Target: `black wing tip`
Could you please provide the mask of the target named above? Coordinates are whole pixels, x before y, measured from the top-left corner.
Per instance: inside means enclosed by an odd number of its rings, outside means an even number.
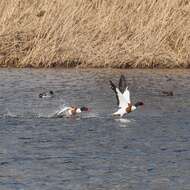
[[[115,92],[116,87],[114,83],[110,80],[109,81],[111,86],[111,90],[112,88]]]
[[[111,85],[113,85],[115,84],[110,80],[109,81]]]
[[[120,82],[124,82],[122,83],[126,84],[126,80],[124,75],[121,75],[120,78]]]
[[[119,105],[119,100],[118,95],[116,90],[116,86],[110,79],[109,83],[110,81],[111,88],[114,92],[117,100],[117,105]]]
[[[119,80],[119,89],[123,94],[127,86],[125,77],[122,73]]]
[[[120,76],[120,80],[126,81],[124,80],[126,80],[124,75],[122,73]]]

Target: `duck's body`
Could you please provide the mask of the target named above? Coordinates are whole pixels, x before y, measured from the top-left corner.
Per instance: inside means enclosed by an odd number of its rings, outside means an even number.
[[[57,111],[55,115],[59,117],[66,116],[73,116],[80,113],[84,111],[86,111],[90,110],[86,107],[82,107],[80,108],[72,106],[70,107],[65,107],[59,111],[58,112]]]
[[[174,95],[173,91],[162,91],[162,94],[166,96],[174,96]]]
[[[136,110],[136,107],[132,105],[133,106],[129,105],[128,106],[121,108],[117,109],[119,110],[113,113],[113,115],[114,115],[118,116],[117,115],[121,117],[125,116],[124,115],[133,111]]]
[[[50,90],[51,91],[45,92],[43,92],[39,94],[39,98],[50,98],[54,96],[54,92]]]
[[[119,109],[114,113],[113,114],[114,116],[118,116],[122,117],[127,114],[135,110],[136,110],[137,107],[140,106],[144,105],[143,102],[137,102],[137,103],[133,105],[131,102],[130,97],[130,93],[127,86],[126,85],[126,81],[124,76],[122,74],[119,81],[119,87],[118,89],[112,81],[110,81],[111,89],[115,92],[117,100],[117,104],[119,107]]]

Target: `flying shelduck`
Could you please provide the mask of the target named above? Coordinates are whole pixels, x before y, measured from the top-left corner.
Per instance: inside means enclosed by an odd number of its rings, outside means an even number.
[[[134,106],[131,102],[130,97],[130,92],[127,87],[125,78],[122,74],[119,81],[119,88],[117,88],[115,84],[110,80],[111,89],[115,92],[116,97],[117,101],[117,105],[119,106],[118,112],[117,110],[114,114],[113,112],[113,116],[118,116],[122,117],[127,114],[135,110],[136,110],[137,107],[144,105],[144,103],[140,101],[134,104]]]

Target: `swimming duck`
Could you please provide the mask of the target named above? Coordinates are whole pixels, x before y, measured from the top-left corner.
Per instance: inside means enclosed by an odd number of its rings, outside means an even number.
[[[39,94],[39,98],[49,98],[53,97],[54,93],[54,92],[50,90],[50,91],[47,92],[43,92]]]
[[[162,94],[166,96],[174,96],[174,95],[173,91],[162,91]]]
[[[72,116],[78,114],[82,112],[89,111],[89,108],[88,108],[84,106],[80,108],[73,106],[69,107],[65,107],[59,111],[57,112],[56,112],[55,116],[60,116],[58,117],[63,116],[65,115],[66,116]]]
[[[127,86],[126,85],[126,81],[124,76],[122,74],[119,81],[119,88],[117,88],[115,84],[110,80],[111,89],[114,91],[117,99],[117,104],[119,107],[118,112],[117,110],[114,114],[113,112],[113,116],[118,116],[122,117],[127,114],[135,110],[136,110],[137,107],[140,106],[144,105],[144,103],[140,101],[132,105],[130,98],[130,91],[129,91]]]

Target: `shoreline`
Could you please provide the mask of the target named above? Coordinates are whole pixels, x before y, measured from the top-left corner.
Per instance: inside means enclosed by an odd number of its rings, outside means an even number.
[[[13,66],[1,67],[0,65],[0,70],[8,69],[19,70],[52,70],[78,70],[78,71],[82,70],[86,71],[90,70],[94,70],[103,71],[103,70],[110,71],[124,71],[124,72],[129,70],[133,71],[137,70],[138,71],[153,71],[157,72],[161,71],[165,72],[166,71],[170,72],[179,71],[190,71],[190,67],[186,68],[181,67],[169,68],[147,68],[149,67],[143,68],[122,68],[104,67],[76,67],[78,66],[72,67],[59,66],[49,67],[11,67]]]
[[[64,65],[57,64],[59,65],[53,64],[53,65],[47,66],[31,66],[33,65],[26,66],[28,65],[24,66],[6,65],[7,66],[1,65],[0,64],[0,69],[12,68],[19,69],[85,69],[83,70],[88,69],[109,69],[122,70],[120,69],[127,70],[136,70],[134,69],[141,70],[188,70],[190,69],[190,65],[186,66],[178,66],[166,67],[162,66],[152,67],[147,66],[145,67],[130,67],[122,66],[118,67],[106,66],[85,66],[80,64],[78,65],[72,65],[70,66],[62,64]]]

